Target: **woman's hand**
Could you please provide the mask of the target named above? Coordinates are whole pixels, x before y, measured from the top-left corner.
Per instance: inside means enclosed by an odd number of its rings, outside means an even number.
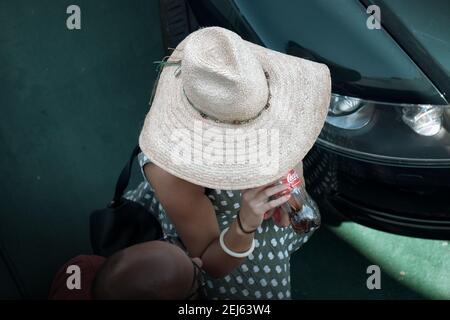
[[[290,219],[288,214],[283,210],[279,207],[277,207],[265,213],[264,218],[265,219],[267,219],[272,218],[272,219],[277,226],[283,228],[288,227],[290,224]],[[304,185],[303,166],[302,162],[299,162],[294,168],[298,175],[301,181],[302,188],[304,189]]]
[[[271,197],[288,189],[288,186],[284,185],[279,185],[271,186],[265,185],[257,188],[247,189],[242,191],[241,200],[240,218],[242,225],[245,230],[254,230],[259,227],[264,219],[264,213],[271,211],[290,199],[290,194],[288,194],[272,200]]]

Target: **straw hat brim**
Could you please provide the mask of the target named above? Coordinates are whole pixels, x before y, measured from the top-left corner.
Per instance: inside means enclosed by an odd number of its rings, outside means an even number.
[[[204,117],[191,106],[183,91],[181,76],[176,75],[177,65],[166,65],[161,73],[153,101],[139,138],[140,147],[153,163],[175,176],[195,184],[214,189],[239,190],[261,186],[277,180],[298,164],[312,147],[324,124],[330,102],[331,90],[330,72],[326,65],[295,57],[268,49],[245,41],[261,64],[263,68],[269,75],[270,107],[262,112],[257,118],[245,124],[237,125],[217,122]],[[278,148],[270,150],[279,153],[272,156],[275,166],[247,161],[219,161],[215,163],[202,161],[198,156],[204,154],[206,148],[225,146],[223,141],[212,141],[202,143],[206,130],[213,132],[223,132],[239,136],[243,131],[266,132],[269,140],[278,133]],[[244,159],[257,149],[251,147],[258,142],[251,136],[248,140],[248,145],[235,146],[233,159]],[[181,60],[186,39],[177,46],[168,61]],[[186,154],[181,154],[180,150],[191,151],[190,161],[186,161]]]

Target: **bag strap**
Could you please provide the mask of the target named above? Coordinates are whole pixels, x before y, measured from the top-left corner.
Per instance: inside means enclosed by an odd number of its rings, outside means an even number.
[[[119,205],[120,205],[123,194],[129,183],[133,162],[136,157],[140,152],[141,151],[139,146],[136,146],[133,150],[129,160],[128,161],[122,170],[116,184],[115,192],[113,200],[110,202],[109,207],[115,207]]]

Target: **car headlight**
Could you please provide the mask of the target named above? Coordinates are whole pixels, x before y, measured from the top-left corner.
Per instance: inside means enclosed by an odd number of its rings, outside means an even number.
[[[363,100],[352,97],[344,96],[333,94],[331,100],[329,109],[329,113],[333,116],[343,116],[348,115],[353,113],[365,105]]]
[[[390,162],[429,165],[436,163],[450,165],[450,106],[398,104],[364,100],[358,98],[333,94],[331,101],[326,123],[318,139],[318,145],[329,147],[341,152],[370,159]]]
[[[350,130],[355,130],[360,129],[370,123],[373,113],[373,104],[370,103],[357,98],[333,94],[331,100],[327,120],[326,118],[327,123],[339,128]]]
[[[439,106],[424,105],[424,106],[403,107],[402,110],[403,114],[402,118],[405,123],[417,133],[421,135],[428,136],[432,136],[437,134],[441,130],[442,124],[443,107]]]

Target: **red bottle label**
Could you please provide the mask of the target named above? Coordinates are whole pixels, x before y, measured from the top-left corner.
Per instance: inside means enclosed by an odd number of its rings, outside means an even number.
[[[294,169],[293,169],[289,171],[287,175],[283,180],[282,178],[282,183],[288,185],[291,190],[299,186],[301,182],[301,180],[297,173]]]
[[[299,187],[301,183],[301,180],[297,173],[294,169],[291,169],[285,177],[280,179],[279,182],[280,184],[287,185],[288,187],[289,188],[275,195],[275,198],[289,194],[290,194],[293,189]]]
[[[301,184],[301,180],[296,171],[292,168],[285,177],[281,178],[278,183],[289,186],[286,190],[280,192],[272,197],[272,200],[291,193],[294,188],[299,188]],[[297,196],[293,196],[288,200],[287,205],[291,208],[287,213],[291,212],[290,211],[295,212],[302,208],[302,204]],[[281,211],[277,209],[278,216],[274,215],[275,219],[281,217]],[[267,212],[263,218],[266,219],[268,218]],[[284,208],[280,210],[285,210]]]

